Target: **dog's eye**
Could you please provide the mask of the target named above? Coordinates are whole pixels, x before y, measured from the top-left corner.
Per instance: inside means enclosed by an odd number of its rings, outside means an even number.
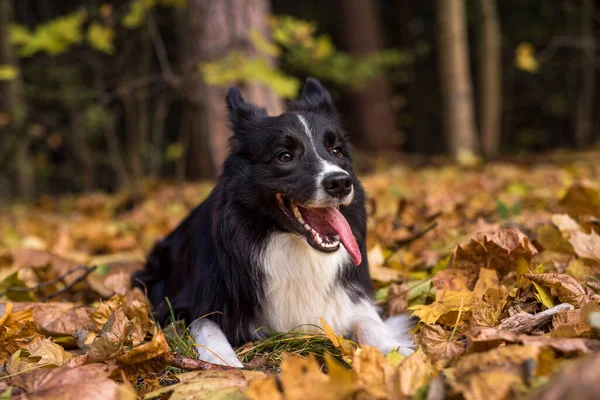
[[[289,152],[282,152],[277,156],[280,162],[281,161],[283,163],[287,163],[291,161],[292,161],[293,157]]]
[[[337,147],[333,149],[332,152],[333,155],[338,158],[342,158],[343,156],[343,155],[342,151],[340,147]]]

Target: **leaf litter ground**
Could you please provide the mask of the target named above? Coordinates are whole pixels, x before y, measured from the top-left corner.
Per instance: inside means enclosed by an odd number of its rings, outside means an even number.
[[[451,398],[482,399],[531,398],[535,399],[592,398],[600,391],[600,169],[598,153],[551,155],[529,164],[499,162],[468,168],[446,165],[416,169],[403,166],[387,166],[362,178],[369,197],[368,254],[377,300],[386,316],[409,312],[421,319],[414,332],[418,350],[407,358],[395,353],[384,356],[374,348],[360,347],[339,335],[324,320],[306,321],[322,328],[319,334],[301,332],[279,333],[264,341],[248,343],[236,350],[247,369],[237,370],[207,364],[193,358],[193,345],[182,322],[173,317],[170,325],[161,328],[151,319],[149,302],[140,290],[130,290],[129,277],[143,266],[144,258],[154,241],[164,235],[210,192],[211,184],[189,184],[182,188],[162,183],[148,183],[137,197],[126,191],[113,195],[96,193],[52,199],[43,197],[34,205],[13,204],[0,210],[0,398],[55,399],[213,398],[258,399],[365,399]]]

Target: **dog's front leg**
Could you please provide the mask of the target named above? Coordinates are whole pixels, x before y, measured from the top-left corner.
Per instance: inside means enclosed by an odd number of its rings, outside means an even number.
[[[244,367],[237,357],[235,352],[228,341],[225,335],[218,324],[211,320],[205,318],[195,321],[190,328],[190,332],[194,340],[194,345],[199,359],[205,361],[215,364],[242,368]]]
[[[412,324],[409,316],[398,316],[383,322],[378,315],[363,316],[355,320],[352,327],[353,334],[360,345],[365,345],[377,347],[383,354],[386,354],[397,348],[398,353],[407,356],[412,354],[415,346],[412,337],[408,332]]]

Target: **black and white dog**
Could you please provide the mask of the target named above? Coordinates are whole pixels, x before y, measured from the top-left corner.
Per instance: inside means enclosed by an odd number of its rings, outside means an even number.
[[[403,354],[412,353],[413,341],[407,332],[410,327],[409,318],[402,316],[383,322],[372,300],[373,293],[366,254],[366,220],[364,192],[352,168],[350,148],[329,94],[317,80],[308,78],[300,98],[289,105],[287,112],[275,117],[268,116],[265,110],[244,101],[238,89],[231,88],[226,100],[233,131],[230,143],[230,154],[224,163],[221,176],[210,196],[187,217],[173,233],[157,243],[149,256],[146,268],[134,277],[133,284],[147,289],[158,321],[166,321],[169,311],[164,298],[169,297],[174,312],[194,322],[191,328],[201,360],[242,367],[231,347],[265,336],[266,331],[286,332],[296,328],[311,329],[306,324],[318,324],[321,316],[338,334],[342,332],[362,344],[377,346],[384,354],[396,348]]]

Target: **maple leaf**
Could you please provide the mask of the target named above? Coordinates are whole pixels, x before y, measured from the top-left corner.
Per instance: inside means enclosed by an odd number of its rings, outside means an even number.
[[[465,269],[475,273],[481,268],[494,269],[498,271],[501,277],[516,269],[517,264],[517,260],[521,257],[530,262],[534,254],[537,254],[537,250],[531,243],[528,237],[518,230],[510,228],[511,229],[502,229],[496,232],[476,234],[467,244],[459,245],[455,248],[452,261],[451,268]]]
[[[459,358],[465,350],[465,346],[461,343],[455,340],[450,339],[452,332],[444,329],[439,325],[422,325],[419,333],[415,337],[416,344],[421,346],[423,350],[431,359],[435,363],[439,363],[442,367],[446,367],[452,364],[455,360]]]
[[[287,356],[282,359],[281,371],[277,379],[273,376],[262,379],[258,379],[251,382],[247,393],[250,399],[260,400],[264,399],[309,400],[313,399],[334,400],[348,399],[360,389],[355,380],[354,374],[336,363],[332,358],[326,356],[326,364],[330,373],[329,375],[324,374],[314,357],[302,358],[295,356]]]
[[[323,332],[331,342],[333,346],[337,348],[345,355],[352,355],[357,347],[357,344],[343,337],[343,334],[336,335],[336,334],[331,326],[325,322],[323,318],[319,318]]]
[[[7,362],[5,367],[7,372],[12,375],[33,370],[34,369],[46,366],[61,366],[71,360],[72,354],[68,353],[60,346],[48,339],[37,338],[20,349],[11,356]]]

